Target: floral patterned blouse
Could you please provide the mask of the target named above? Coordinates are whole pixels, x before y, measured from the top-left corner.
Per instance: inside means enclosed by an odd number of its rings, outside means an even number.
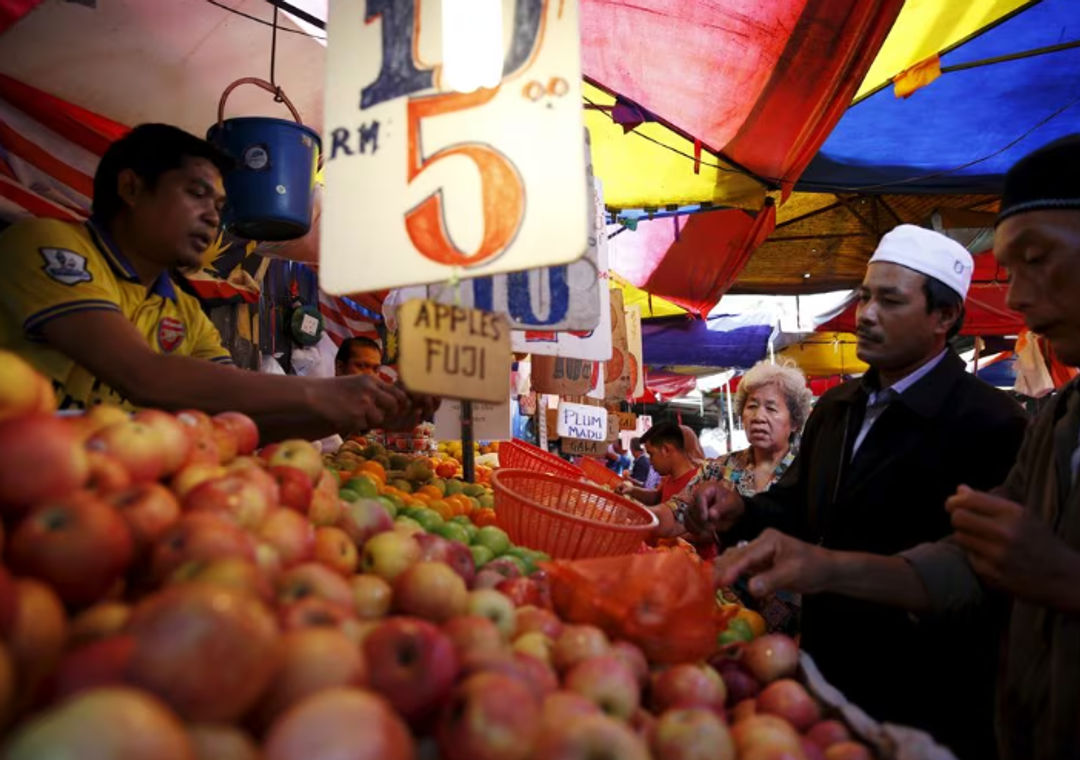
[[[728,454],[707,462],[701,480],[724,480],[730,482],[737,492],[744,497],[754,496],[759,491],[755,486],[753,467],[753,450],[748,448]],[[796,446],[792,446],[782,460],[778,463],[766,488],[760,490],[766,490],[774,484],[784,475],[796,456]]]

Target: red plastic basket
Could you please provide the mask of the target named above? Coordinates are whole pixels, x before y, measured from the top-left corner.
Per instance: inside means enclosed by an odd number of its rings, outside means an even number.
[[[580,460],[579,467],[587,478],[592,481],[599,484],[614,487],[624,482],[623,478],[596,460],[588,457],[584,457]]]
[[[646,507],[589,483],[574,481],[548,474],[517,469],[500,469],[493,472],[491,480],[495,495],[496,522],[516,544],[543,551],[555,558],[566,559],[589,558],[633,553],[658,525],[658,519]]]
[[[540,448],[516,439],[511,440],[500,443],[498,452],[500,468],[517,469],[559,475],[573,479],[581,478],[585,476],[581,469],[557,456]]]

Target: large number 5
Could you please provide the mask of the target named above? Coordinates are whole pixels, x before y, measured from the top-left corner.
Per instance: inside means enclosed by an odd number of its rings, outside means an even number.
[[[469,93],[452,93],[408,99],[408,179],[410,183],[423,171],[436,162],[455,155],[463,156],[473,161],[480,173],[483,234],[478,250],[471,254],[462,251],[450,239],[445,223],[441,189],[433,193],[407,212],[405,218],[407,232],[417,250],[428,259],[447,265],[475,266],[501,254],[514,238],[524,218],[525,198],[523,182],[515,167],[502,153],[483,143],[464,143],[442,149],[424,158],[419,133],[421,119],[481,105],[492,99],[497,92],[497,88]]]

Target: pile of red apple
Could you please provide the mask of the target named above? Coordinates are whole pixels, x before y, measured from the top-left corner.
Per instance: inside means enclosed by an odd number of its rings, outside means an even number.
[[[550,608],[541,579],[497,588],[479,588],[467,548],[420,532],[338,499],[336,482],[313,445],[293,440],[257,452],[257,429],[244,415],[143,411],[132,416],[103,406],[74,419],[35,412],[14,414],[0,402],[0,511],[7,537],[0,567],[0,726],[5,760],[56,757],[131,759],[396,760],[421,756],[456,760],[666,759],[853,760],[871,756],[837,721],[823,720],[815,700],[793,679],[798,651],[791,639],[765,635],[744,646],[738,659],[652,668],[636,645],[610,639],[596,627],[564,623]]]

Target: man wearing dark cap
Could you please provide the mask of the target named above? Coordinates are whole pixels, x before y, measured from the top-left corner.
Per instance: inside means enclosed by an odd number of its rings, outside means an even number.
[[[775,533],[726,553],[716,564],[719,581],[728,582],[746,571],[753,574],[750,584],[765,593],[780,588],[813,593],[827,592],[901,607],[923,615],[954,619],[970,614],[1002,591],[1012,599],[997,687],[998,741],[1001,760],[1061,760],[1080,757],[1080,454],[1080,378],[1066,385],[1035,421],[1004,484],[986,493],[961,485],[945,505],[954,533],[946,540],[917,546],[894,557],[878,557],[852,552],[833,552]],[[1030,329],[1046,337],[1061,360],[1080,367],[1080,134],[1050,143],[1019,161],[1008,174],[995,232],[994,257],[1011,272],[1007,305],[1021,313]]]

